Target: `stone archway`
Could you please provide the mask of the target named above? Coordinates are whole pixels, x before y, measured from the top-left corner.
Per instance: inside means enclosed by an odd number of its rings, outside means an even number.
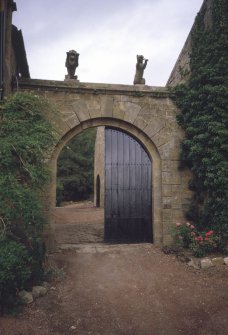
[[[43,196],[49,221],[50,232],[47,232],[47,238],[52,236],[53,219],[51,213],[52,209],[55,205],[56,163],[59,153],[70,139],[88,127],[110,126],[127,132],[138,140],[145,147],[153,162],[152,189],[153,201],[152,205],[153,211],[154,244],[169,244],[173,242],[172,230],[175,222],[183,220],[185,211],[189,208],[192,194],[187,187],[190,177],[189,171],[179,169],[180,142],[184,136],[184,132],[177,124],[176,117],[179,112],[172,99],[171,94],[167,88],[161,87],[104,84],[82,83],[69,83],[58,81],[32,80],[21,80],[19,84],[20,90],[26,90],[46,97],[58,112],[51,112],[47,117],[53,124],[58,133],[58,142],[52,152],[51,157],[48,163],[52,173],[52,181],[47,191]]]
[[[153,228],[154,244],[161,244],[162,238],[162,221],[160,208],[161,208],[161,160],[158,152],[155,146],[148,136],[134,126],[130,124],[125,121],[116,120],[112,118],[98,118],[82,122],[81,124],[77,126],[65,135],[58,143],[55,148],[52,156],[49,162],[52,174],[52,182],[49,189],[49,193],[47,196],[50,200],[50,208],[55,208],[56,190],[56,184],[57,162],[58,157],[62,149],[73,137],[77,135],[82,131],[86,129],[91,127],[106,126],[115,127],[116,129],[120,129],[130,134],[138,140],[146,149],[153,163],[152,179],[153,191],[152,200],[153,198],[152,209],[152,216]],[[50,221],[51,227],[54,231],[54,219],[50,211]]]

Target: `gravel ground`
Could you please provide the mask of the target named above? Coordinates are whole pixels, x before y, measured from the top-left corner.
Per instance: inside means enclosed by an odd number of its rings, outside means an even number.
[[[228,283],[227,279],[228,269],[226,265],[205,270],[196,270],[177,260],[175,255],[166,255],[161,250],[150,244],[122,245],[86,244],[88,245],[78,245],[75,250],[61,251],[49,256],[48,262],[58,275],[52,283],[47,295],[26,306],[22,312],[16,316],[5,316],[0,319],[0,335],[65,335],[69,334],[114,335],[175,335],[179,334],[190,335],[223,335],[228,333]]]

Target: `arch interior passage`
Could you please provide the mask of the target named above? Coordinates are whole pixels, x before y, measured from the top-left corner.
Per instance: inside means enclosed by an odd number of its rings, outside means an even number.
[[[152,242],[152,175],[152,167],[151,160],[147,153],[139,142],[125,132],[110,128],[106,128],[105,131],[105,235],[105,241],[110,242],[134,243],[143,242]]]

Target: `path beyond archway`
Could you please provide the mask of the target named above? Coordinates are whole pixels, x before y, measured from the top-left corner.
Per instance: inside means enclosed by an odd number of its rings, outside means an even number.
[[[23,313],[16,317],[5,317],[0,319],[0,335],[71,335],[175,335],[179,334],[188,335],[223,335],[228,333],[228,299],[227,266],[212,268],[204,271],[190,268],[176,259],[174,255],[165,255],[152,244],[141,244],[139,245],[120,245],[116,246],[94,245],[87,245],[71,251],[63,251],[50,256],[51,265],[57,264],[60,269],[59,274],[65,273],[64,277],[59,276],[59,281],[52,283],[47,295],[26,307]]]
[[[58,246],[68,246],[77,244],[94,243],[102,243],[104,240],[104,208],[98,208],[94,207],[93,202],[89,201],[82,201],[75,203],[70,204],[60,207],[56,207],[53,212],[55,219],[55,236],[56,242]]]

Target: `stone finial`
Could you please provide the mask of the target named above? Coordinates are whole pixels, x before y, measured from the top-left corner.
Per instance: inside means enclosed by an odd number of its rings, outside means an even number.
[[[79,53],[78,54],[75,50],[71,50],[66,53],[67,55],[65,65],[67,69],[68,75],[65,76],[65,79],[72,79],[77,80],[77,76],[75,76],[75,72],[77,67],[78,67],[78,63]]]
[[[144,59],[144,56],[142,55],[137,55],[136,72],[134,79],[134,85],[138,84],[145,85],[145,79],[143,77],[144,69],[145,69],[147,65],[148,59]]]

